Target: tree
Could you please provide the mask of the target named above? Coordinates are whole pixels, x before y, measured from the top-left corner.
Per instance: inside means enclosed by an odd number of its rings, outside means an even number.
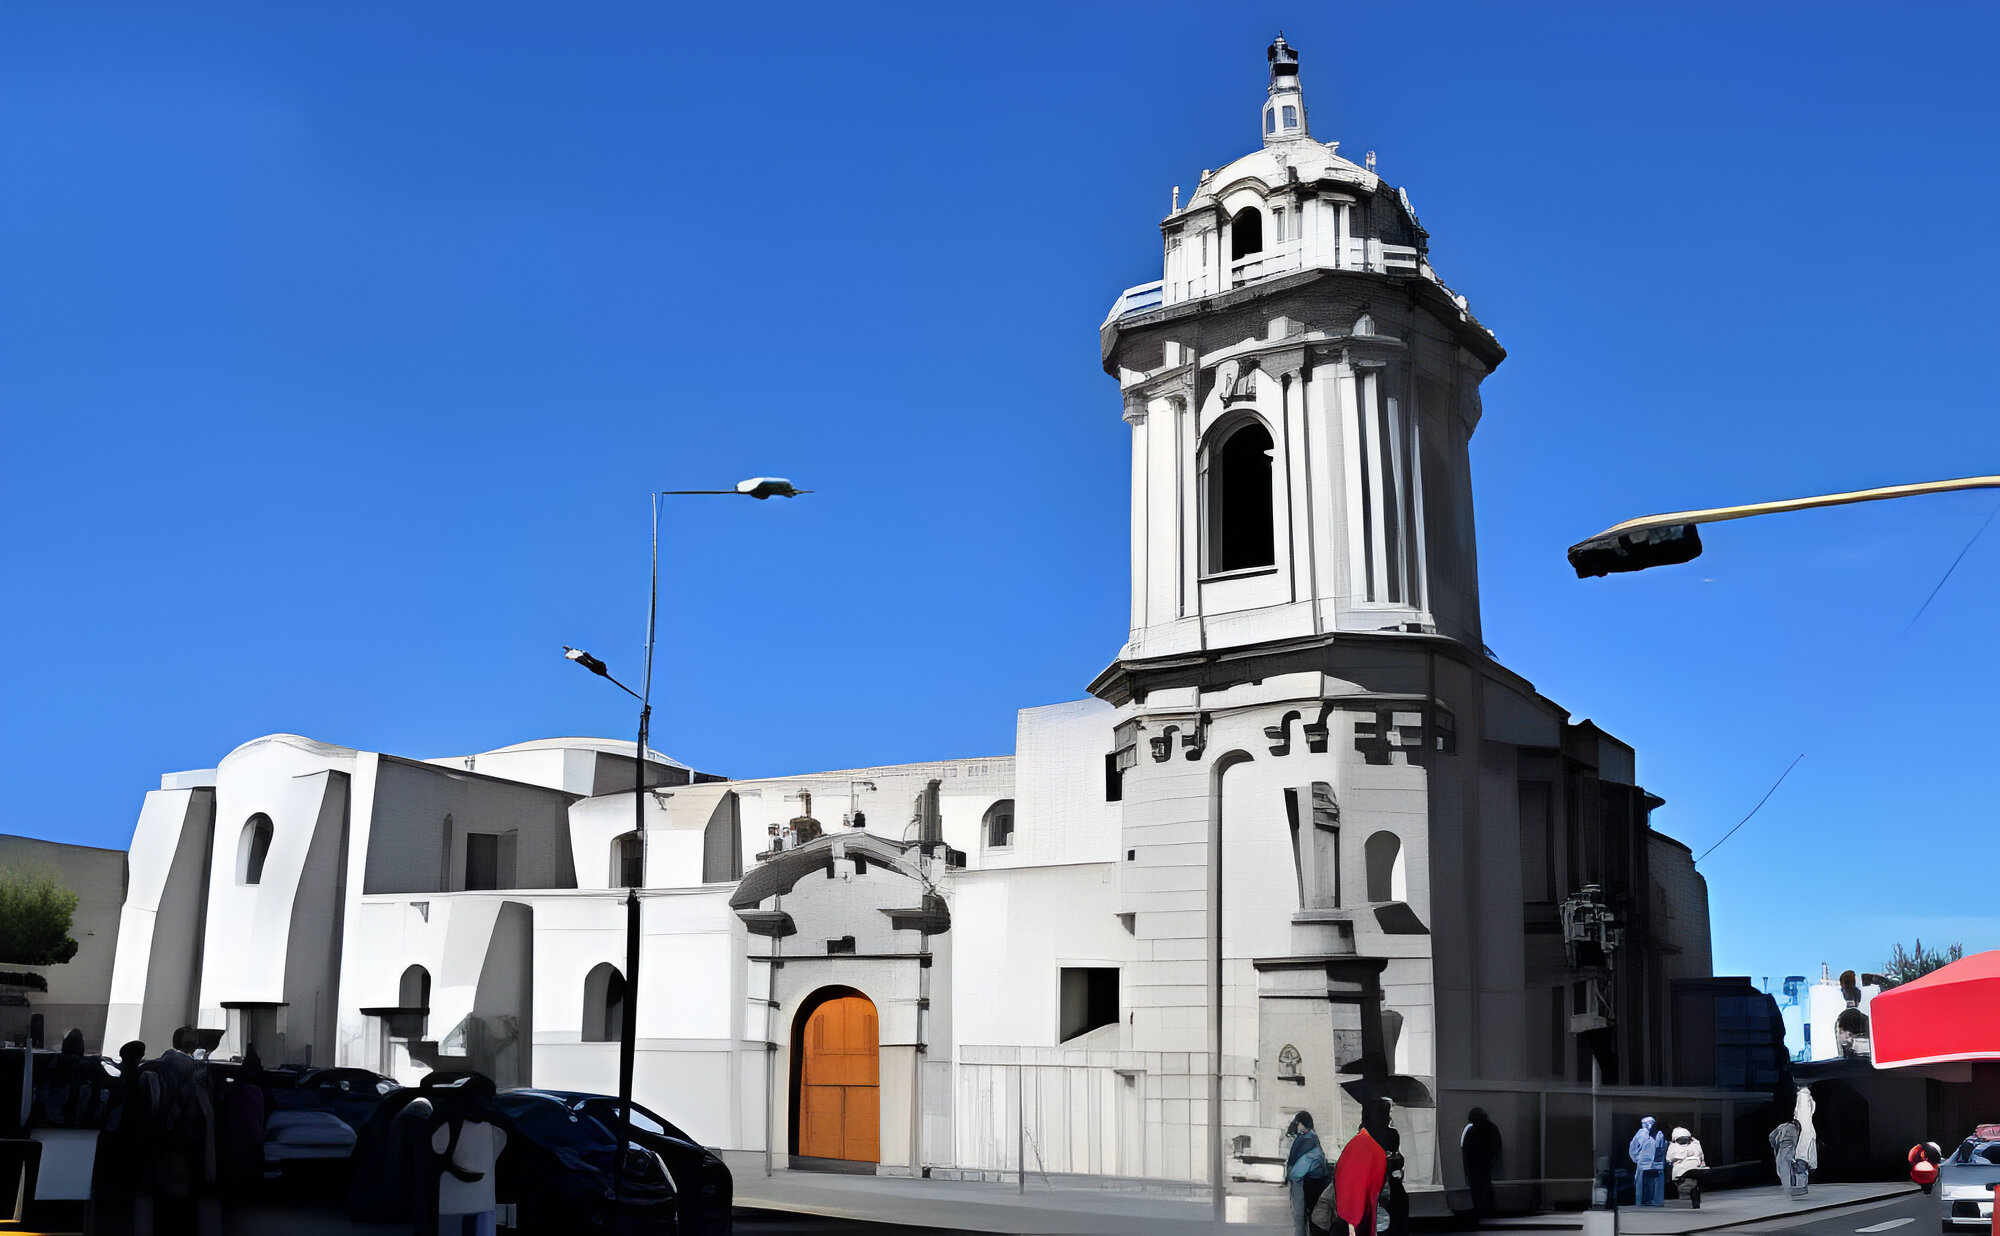
[[[53,873],[0,867],[0,962],[36,966],[63,964],[74,958],[79,946],[69,933],[79,897]]]
[[[1885,985],[1893,987],[1920,977],[1961,959],[1964,954],[1962,943],[1954,943],[1944,950],[1927,949],[1918,937],[1912,950],[1906,952],[1900,942],[1896,943],[1891,957],[1885,966],[1882,977],[1886,980]]]

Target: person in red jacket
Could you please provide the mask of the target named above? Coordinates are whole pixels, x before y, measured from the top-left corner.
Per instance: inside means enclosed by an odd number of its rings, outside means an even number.
[[[1375,1236],[1378,1201],[1388,1170],[1388,1153],[1365,1125],[1346,1145],[1335,1163],[1333,1186],[1336,1214],[1356,1236]]]

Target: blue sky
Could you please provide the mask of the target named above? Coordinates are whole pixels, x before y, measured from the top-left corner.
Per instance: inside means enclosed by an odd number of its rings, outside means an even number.
[[[1914,628],[1909,619],[2000,498],[1976,493],[1718,527],[1696,564],[1583,583],[1563,563],[1568,543],[1636,513],[1999,470],[1988,360],[1997,313],[1991,7],[1318,5],[762,6],[721,16],[656,4],[0,5],[0,516],[10,600],[1,610],[0,830],[122,847],[146,788],[271,730],[426,757],[561,733],[628,733],[625,699],[561,660],[565,642],[633,670],[643,623],[646,492],[776,472],[819,491],[789,504],[693,500],[671,508],[655,744],[707,769],[744,776],[1011,750],[1014,708],[1079,696],[1125,635],[1127,433],[1094,329],[1120,288],[1155,278],[1169,190],[1254,147],[1267,41],[1278,26],[1301,51],[1313,130],[1405,186],[1432,235],[1432,259],[1512,353],[1490,381],[1474,451],[1487,643],[1555,700],[1635,743],[1661,828],[1706,850],[1802,751],[1807,757],[1757,817],[1708,860],[1718,968],[1761,977],[1878,964],[1899,937],[2000,948],[1987,760],[2000,735],[1991,614],[2000,595],[2000,530],[1982,537]]]

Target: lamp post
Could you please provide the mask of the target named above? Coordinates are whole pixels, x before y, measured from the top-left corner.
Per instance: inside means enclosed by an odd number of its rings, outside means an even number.
[[[639,880],[627,886],[625,991],[621,1011],[619,1063],[619,1128],[613,1163],[612,1204],[615,1212],[622,1202],[622,1175],[629,1137],[636,1048],[637,1009],[639,992],[641,919],[638,884],[645,881],[645,770],[649,740],[651,675],[657,621],[658,583],[659,498],[663,496],[740,496],[763,500],[773,497],[793,497],[812,491],[798,490],[786,478],[756,477],[739,482],[733,489],[657,491],[652,495],[652,531],[650,561],[650,589],[642,690],[635,691],[610,674],[606,663],[579,648],[564,646],[565,657],[623,690],[641,703],[635,752],[634,833],[640,856]]]
[[[1981,488],[2000,488],[2000,476],[1989,475],[1883,487],[1801,498],[1653,515],[1625,521],[1569,548],[1568,559],[1580,579],[1690,561],[1703,550],[1696,525],[1791,511]]]

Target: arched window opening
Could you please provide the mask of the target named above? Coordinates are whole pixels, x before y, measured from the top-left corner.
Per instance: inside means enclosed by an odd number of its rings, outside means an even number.
[[[1287,130],[1298,129],[1298,111],[1295,105],[1283,105],[1283,127]]]
[[[622,1034],[626,983],[621,972],[608,962],[598,964],[586,976],[584,991],[581,1037],[584,1042],[616,1042]]]
[[[390,1024],[391,1034],[404,1035],[413,1039],[422,1039],[427,1031],[431,989],[431,978],[427,969],[418,963],[406,968],[400,979],[397,1006],[406,1011]]]
[[[1267,107],[1264,114],[1265,123],[1264,128],[1265,133],[1269,134],[1276,131],[1277,116],[1275,108]]]
[[[398,1006],[405,1009],[429,1008],[431,981],[427,968],[419,964],[413,964],[404,971],[399,984]]]
[[[1367,899],[1372,902],[1407,901],[1407,893],[1400,839],[1393,832],[1381,831],[1370,836],[1365,844]]]
[[[623,834],[614,840],[612,848],[612,869],[611,882],[613,886],[631,888],[644,886],[644,850],[642,837],[635,831]]]
[[[260,813],[252,816],[246,823],[240,836],[237,874],[239,883],[246,885],[260,884],[273,834],[273,825],[268,816]]]
[[[1212,449],[1207,470],[1208,571],[1213,574],[1275,565],[1275,523],[1273,514],[1272,437],[1260,422],[1248,419],[1222,437]]]
[[[996,802],[988,808],[983,817],[982,830],[986,845],[990,847],[1005,847],[1011,845],[1014,832],[1014,799],[1004,799]]]
[[[1255,207],[1247,207],[1231,218],[1232,260],[1260,253],[1263,249],[1262,213]]]

